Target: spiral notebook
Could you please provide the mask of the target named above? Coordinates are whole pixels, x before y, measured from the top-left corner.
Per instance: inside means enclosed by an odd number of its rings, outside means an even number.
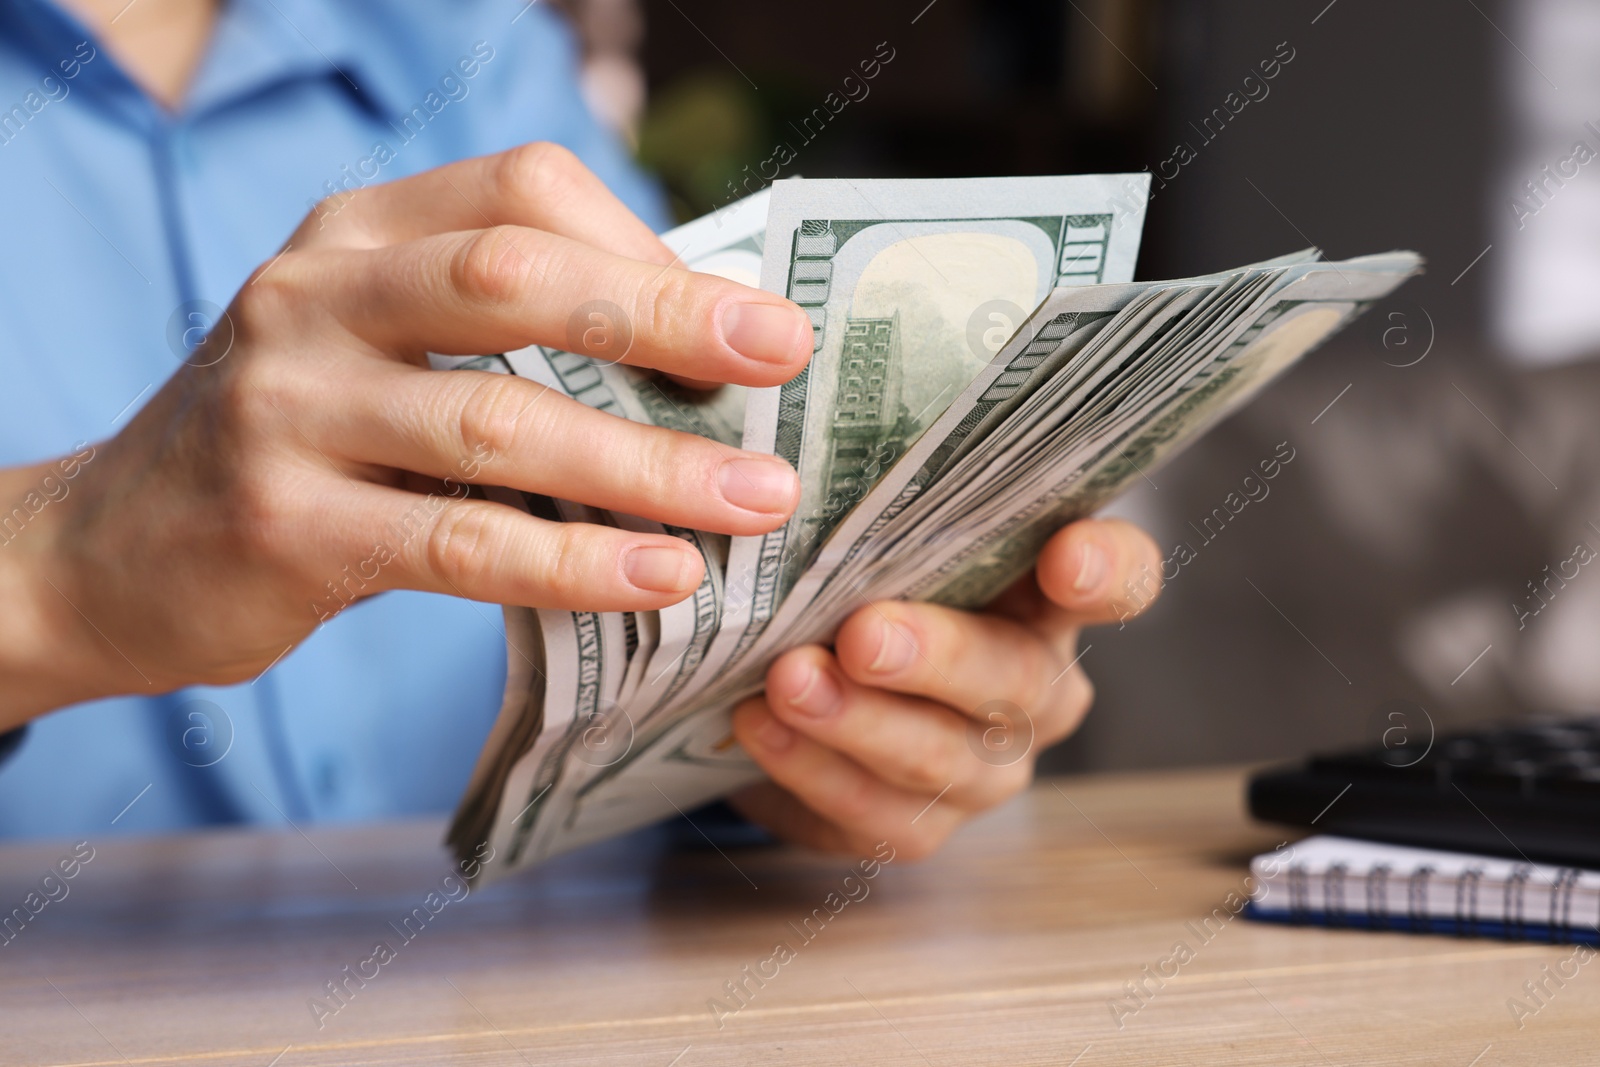
[[[1262,921],[1568,943],[1600,944],[1600,872],[1459,853],[1406,847],[1324,835],[1285,845],[1252,861],[1253,891],[1245,915]]]

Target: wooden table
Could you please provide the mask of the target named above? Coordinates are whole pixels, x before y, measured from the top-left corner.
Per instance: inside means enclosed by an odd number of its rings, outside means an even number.
[[[336,829],[230,832],[92,842],[96,858],[0,952],[0,1062],[23,1064],[541,1064],[615,1064],[657,1067],[764,1064],[1080,1064],[1567,1064],[1600,1062],[1600,966],[1584,969],[1518,1029],[1505,1003],[1568,949],[1443,938],[1286,928],[1234,919],[1202,942],[1196,924],[1243,884],[1248,858],[1284,836],[1243,818],[1239,771],[1055,779],[969,827],[933,861],[889,864],[874,879],[845,882],[848,864],[787,849],[675,849],[648,835],[600,846],[444,905],[406,942],[392,926],[421,905],[448,870],[437,822]],[[0,907],[17,906],[68,844],[0,848]],[[1196,955],[1176,976],[1136,1001],[1125,990],[1183,940]],[[324,987],[372,957],[380,940],[394,953],[361,988],[347,979],[341,1004]],[[744,1007],[726,991],[730,980],[744,983]],[[787,962],[773,962],[777,942],[789,945]]]

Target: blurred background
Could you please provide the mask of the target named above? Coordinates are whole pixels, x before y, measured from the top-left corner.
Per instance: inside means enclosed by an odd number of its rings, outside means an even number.
[[[893,0],[767,5],[718,0],[563,0],[585,43],[585,93],[663,182],[681,219],[702,214],[775,176],[958,176],[1148,170],[1157,176],[1138,277],[1189,276],[1316,245],[1333,258],[1407,247],[1425,255],[1430,269],[1114,509],[1148,527],[1168,554],[1184,544],[1193,552],[1146,619],[1089,633],[1083,663],[1099,687],[1099,705],[1079,734],[1046,756],[1047,769],[1095,769],[1268,759],[1379,737],[1397,700],[1425,713],[1411,722],[1444,730],[1495,716],[1585,712],[1600,706],[1600,568],[1587,566],[1600,547],[1600,374],[1588,357],[1600,348],[1600,163],[1600,7],[1589,0]],[[1223,504],[1248,471],[1286,443],[1294,454],[1265,497],[1232,514]]]

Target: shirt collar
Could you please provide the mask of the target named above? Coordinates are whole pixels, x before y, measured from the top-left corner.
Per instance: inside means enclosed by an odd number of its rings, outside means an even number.
[[[75,72],[73,88],[105,99],[120,110],[127,111],[127,102],[139,94],[137,88],[84,25],[73,15],[48,0],[16,0],[10,3],[0,3],[0,28],[8,42],[28,54],[47,75],[63,79],[67,74],[61,64],[85,57],[78,47],[88,41],[94,49],[88,61],[80,63]],[[140,115],[149,116],[146,108]]]
[[[396,119],[410,108],[415,87],[406,75],[408,43],[395,37],[395,28],[380,16],[345,10],[348,5],[326,0],[225,0],[205,53],[176,120],[192,120],[296,80],[331,79],[361,105],[382,118]],[[54,72],[58,61],[71,58],[78,43],[88,39],[100,53],[93,63],[83,65],[78,86],[123,105],[134,96],[143,114],[160,113],[79,19],[50,0],[0,0],[0,29],[36,57],[42,69]]]
[[[214,111],[285,82],[323,78],[333,81],[364,107],[382,118],[396,118],[409,108],[407,79],[391,48],[382,47],[391,27],[333,0],[228,0],[215,28],[207,54],[192,84],[184,110],[192,116]]]

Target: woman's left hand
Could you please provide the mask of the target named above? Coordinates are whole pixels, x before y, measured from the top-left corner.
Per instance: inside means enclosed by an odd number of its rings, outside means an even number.
[[[771,779],[740,792],[732,801],[742,813],[788,840],[832,852],[864,856],[885,840],[904,858],[926,857],[968,818],[1010,798],[1031,783],[1037,753],[1074,731],[1092,703],[1093,689],[1079,661],[1078,638],[1082,626],[1127,619],[1149,605],[1160,585],[1160,552],[1139,528],[1119,520],[1084,520],[1060,530],[1044,548],[1035,569],[981,614],[928,604],[891,601],[864,606],[842,625],[832,650],[815,645],[789,650],[768,669],[766,692],[739,705],[734,716],[735,736]]]

